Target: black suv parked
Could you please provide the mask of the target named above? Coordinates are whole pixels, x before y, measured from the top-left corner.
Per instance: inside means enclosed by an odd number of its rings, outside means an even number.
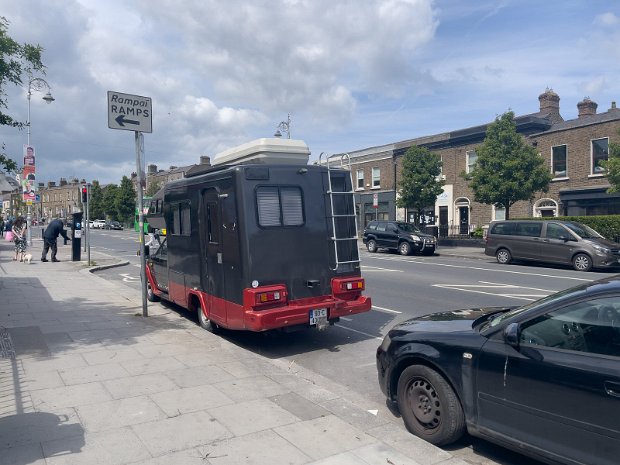
[[[414,225],[410,223],[391,221],[371,221],[367,226],[363,234],[363,243],[366,244],[368,251],[372,253],[376,252],[380,248],[384,248],[396,250],[402,255],[408,255],[413,252],[428,255],[433,255],[436,247],[436,239],[434,236],[424,233]]]

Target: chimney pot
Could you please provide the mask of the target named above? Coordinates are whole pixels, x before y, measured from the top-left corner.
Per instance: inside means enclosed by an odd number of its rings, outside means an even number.
[[[598,104],[592,101],[589,97],[585,97],[582,101],[577,104],[578,110],[578,117],[581,118],[587,116],[596,115]]]

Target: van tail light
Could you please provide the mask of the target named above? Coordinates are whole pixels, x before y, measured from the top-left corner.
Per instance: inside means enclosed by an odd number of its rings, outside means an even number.
[[[286,291],[286,287],[282,285],[276,285],[272,286],[267,286],[256,288],[245,288],[243,294],[244,307],[248,308],[252,307],[257,308],[266,308],[283,305],[287,302],[288,295]]]
[[[356,296],[360,294],[365,288],[365,280],[359,276],[354,278],[334,278],[332,281],[332,291],[334,295],[338,295],[347,294],[352,296]]]

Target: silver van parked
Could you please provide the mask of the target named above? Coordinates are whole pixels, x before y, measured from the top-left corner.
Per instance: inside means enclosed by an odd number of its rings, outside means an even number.
[[[576,271],[588,271],[594,268],[607,268],[620,265],[620,244],[608,240],[588,226],[576,222],[553,220],[507,220],[491,222],[486,238],[485,255],[494,256],[500,264],[507,264],[514,260],[528,260],[541,262],[572,265]]]

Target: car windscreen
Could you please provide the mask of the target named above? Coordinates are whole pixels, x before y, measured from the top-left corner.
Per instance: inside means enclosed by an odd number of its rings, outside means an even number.
[[[410,223],[397,223],[397,227],[401,230],[405,232],[414,233],[420,233],[421,231],[414,225]]]
[[[533,302],[504,313],[499,313],[491,317],[481,329],[485,329],[492,328],[504,321],[531,309],[542,305],[546,305],[548,302],[559,299],[569,294],[583,291],[583,289],[592,284],[588,283],[552,294]]]
[[[593,229],[585,225],[578,223],[566,223],[565,226],[582,238],[585,239],[600,238],[604,237]]]

